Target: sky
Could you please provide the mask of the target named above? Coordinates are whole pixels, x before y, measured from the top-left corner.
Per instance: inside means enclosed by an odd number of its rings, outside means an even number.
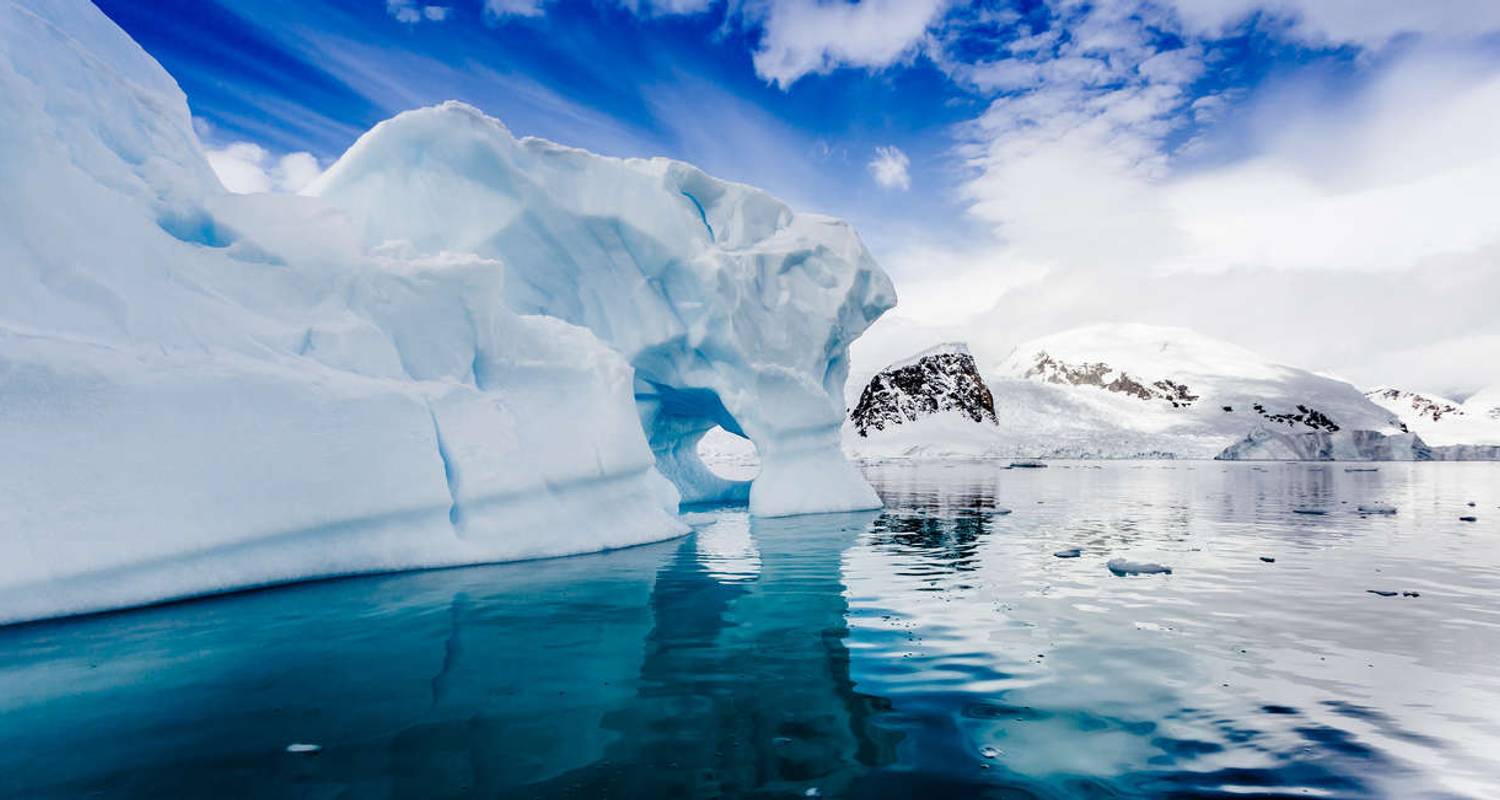
[[[892,360],[944,339],[967,339],[983,363],[997,361],[1026,339],[1101,321],[1184,326],[1366,387],[1387,384],[1459,396],[1500,381],[1500,2],[1481,0],[1015,0],[981,3],[910,0],[100,0],[98,5],[172,73],[184,90],[212,165],[231,191],[296,191],[331,164],[365,129],[403,110],[457,98],[477,106],[516,131],[619,156],[667,156],[767,189],[796,207],[849,219],[896,282],[901,304],[857,345],[856,361]]]

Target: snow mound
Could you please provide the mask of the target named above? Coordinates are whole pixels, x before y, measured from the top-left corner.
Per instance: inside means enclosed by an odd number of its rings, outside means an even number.
[[[624,355],[635,371],[635,390],[644,426],[660,467],[690,502],[743,495],[744,487],[712,476],[697,456],[697,441],[716,425],[754,441],[762,468],[748,492],[752,513],[770,515],[879,507],[878,498],[838,449],[848,345],[896,300],[891,285],[848,224],[828,218],[796,213],[765,192],[712,178],[694,167],[667,159],[611,159],[532,138],[517,139],[499,122],[462,103],[406,112],[373,128],[306,191],[347,213],[365,247],[398,245],[417,254],[457,250],[504,262],[506,305],[518,312],[550,315],[588,329]]]
[[[1483,395],[1476,395],[1478,402],[1460,402],[1435,394],[1418,392],[1389,387],[1379,387],[1365,393],[1372,401],[1398,416],[1407,429],[1420,435],[1431,444],[1445,446],[1467,445],[1484,446],[1500,445],[1500,412],[1490,414]]]
[[[168,74],[95,8],[82,0],[29,0],[0,4],[0,352],[0,624],[317,577],[570,554],[631,545],[686,532],[676,513],[681,497],[704,488],[683,448],[712,419],[755,437],[767,462],[750,498],[764,514],[876,505],[873,493],[837,450],[842,372],[848,342],[894,300],[888,283],[845,224],[793,214],[761,192],[715,181],[682,164],[609,160],[531,140],[519,142],[473,110],[450,105],[405,116],[369,135],[316,187],[328,198],[228,195],[205,162],[182,94]]]

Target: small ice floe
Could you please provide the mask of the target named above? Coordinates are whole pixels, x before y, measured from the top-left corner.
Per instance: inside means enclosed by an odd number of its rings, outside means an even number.
[[[1397,509],[1394,505],[1373,503],[1371,504],[1361,504],[1357,507],[1358,513],[1365,514],[1393,515],[1397,513]]]
[[[1459,517],[1459,521],[1470,522],[1477,522],[1477,516],[1471,515],[1464,515]]]
[[[810,787],[804,791],[803,796],[806,797],[817,797],[821,796],[821,790],[816,787]]]
[[[1045,462],[1038,460],[1022,460],[1010,462],[1009,468],[1014,469],[1034,469],[1045,468],[1048,466]]]
[[[314,754],[319,753],[322,749],[321,745],[310,743],[293,743],[286,746],[285,751],[289,753],[302,754]]]
[[[1313,507],[1293,507],[1293,513],[1307,515],[1327,515],[1327,510],[1325,509]]]
[[[1002,755],[1002,751],[998,748],[991,745],[987,745],[980,748],[979,752],[982,757],[986,759],[995,759]]]
[[[1081,556],[1083,551],[1082,547],[1074,547],[1056,551],[1053,555],[1058,558],[1062,558],[1066,559],[1073,558],[1077,558]]]
[[[1275,563],[1276,559],[1274,557],[1266,556],[1260,556],[1260,561],[1267,563]]]
[[[1111,559],[1107,564],[1108,569],[1117,576],[1123,576],[1143,574],[1172,574],[1172,568],[1160,564],[1147,562],[1136,562],[1121,558]]]

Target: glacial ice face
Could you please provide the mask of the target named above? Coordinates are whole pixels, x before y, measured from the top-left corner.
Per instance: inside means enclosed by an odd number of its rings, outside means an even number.
[[[1321,461],[1427,461],[1435,459],[1432,450],[1417,434],[1408,433],[1388,434],[1367,430],[1344,430],[1333,432],[1315,432],[1289,433],[1258,427],[1216,456],[1216,460],[1298,460]]]
[[[347,212],[317,198],[227,195],[211,173],[193,133],[185,100],[170,76],[98,10],[83,0],[24,0],[0,6],[0,363],[0,624],[322,576],[588,552],[669,537],[687,531],[675,514],[681,494],[658,471],[658,455],[719,416],[767,443],[786,465],[759,506],[772,511],[825,510],[866,502],[868,487],[821,440],[828,387],[840,383],[843,347],[889,299],[888,286],[845,226],[790,215],[762,240],[750,241],[721,203],[753,191],[714,182],[665,161],[699,197],[720,241],[740,243],[720,261],[768,275],[698,274],[719,295],[678,295],[681,266],[662,262],[655,276],[568,267],[566,259],[621,254],[627,237],[587,253],[560,248],[549,268],[538,254],[509,271],[502,250],[477,241],[374,243]],[[568,155],[580,206],[545,208],[537,235],[599,236],[616,224],[587,203],[590,156],[532,143]],[[598,175],[594,196],[621,191],[611,175]],[[825,467],[834,478],[784,487]],[[682,232],[668,225],[656,233],[671,243]],[[661,202],[674,199],[659,192],[628,203]],[[642,370],[655,357],[681,367]],[[790,318],[822,313],[821,323]]]
[[[635,371],[635,392],[641,419],[661,472],[674,481],[685,501],[749,499],[752,513],[765,516],[878,507],[878,498],[841,453],[839,440],[848,345],[895,301],[893,287],[847,224],[823,217],[797,213],[762,191],[712,178],[694,167],[667,159],[612,159],[532,138],[516,139],[501,123],[466,105],[454,102],[401,114],[369,131],[306,192],[347,214],[366,248],[398,246],[413,253],[466,252],[504,262],[506,304],[518,313],[550,315],[587,328],[624,355]],[[762,469],[750,487],[715,477],[698,458],[696,444],[715,425],[750,438],[761,455]]]

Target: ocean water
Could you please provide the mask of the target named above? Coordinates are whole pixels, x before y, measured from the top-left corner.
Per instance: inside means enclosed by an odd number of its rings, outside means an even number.
[[[1343,465],[1224,464],[1208,462],[1058,462],[1043,470],[1006,470],[983,464],[870,466],[886,511],[759,521],[734,508],[695,512],[696,534],[669,542],[587,557],[313,583],[0,631],[0,797],[290,798],[609,797],[1500,797],[1500,464],[1382,464],[1377,472],[1346,472]],[[1116,576],[1106,564],[1116,558],[1171,566],[1171,574]],[[1394,504],[1395,515],[1359,514],[1359,504]]]

